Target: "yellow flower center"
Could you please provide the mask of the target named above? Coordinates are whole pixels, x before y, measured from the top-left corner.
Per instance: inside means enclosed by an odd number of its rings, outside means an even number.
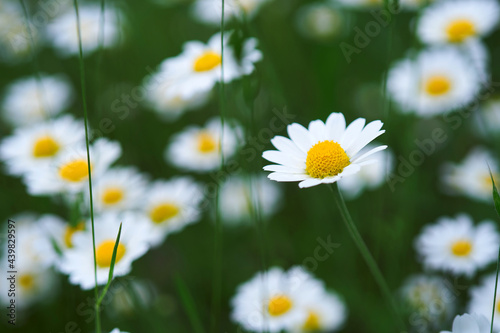
[[[65,245],[69,248],[72,248],[73,246],[72,242],[72,238],[75,232],[84,230],[85,226],[84,222],[80,222],[75,226],[73,227],[68,225],[66,228],[64,236],[64,241]]]
[[[59,150],[59,146],[57,142],[52,138],[49,136],[44,136],[37,139],[33,147],[33,156],[36,158],[40,158],[51,157],[55,155]]]
[[[221,64],[222,60],[221,55],[212,51],[206,51],[200,56],[196,59],[194,64],[193,67],[194,71],[198,72],[202,72],[209,71],[215,68]]]
[[[81,159],[79,160],[75,160],[61,166],[59,170],[59,174],[64,180],[72,182],[78,182],[88,177],[88,166],[87,161]]]
[[[33,288],[35,283],[35,279],[33,275],[29,274],[24,274],[19,276],[18,281],[19,285],[23,288],[28,290]]]
[[[170,219],[174,217],[179,214],[180,210],[178,206],[170,203],[164,203],[166,204],[161,204],[152,209],[150,213],[150,217],[152,221],[158,224]]]
[[[453,244],[451,249],[453,254],[456,256],[463,257],[469,255],[472,249],[472,245],[470,241],[466,240],[461,240],[457,241]]]
[[[430,77],[425,84],[425,90],[429,95],[434,96],[440,96],[445,94],[449,92],[451,88],[452,85],[450,79],[444,76],[439,75],[435,75],[435,76]]]
[[[459,43],[462,42],[466,39],[476,34],[476,29],[474,23],[467,19],[459,19],[452,22],[447,26],[446,30],[449,42]]]
[[[497,300],[496,307],[496,312],[499,313],[500,313],[500,299],[498,302]]]
[[[322,178],[334,176],[342,172],[344,168],[350,165],[350,160],[343,148],[338,143],[328,140],[327,141],[323,141],[316,144],[308,151],[306,161],[306,172],[313,178]]]
[[[104,240],[98,247],[96,251],[96,257],[97,265],[102,268],[110,267],[115,243],[115,240]],[[119,262],[123,257],[126,251],[124,244],[119,243],[117,249],[116,255],[115,264]]]
[[[201,132],[198,136],[198,141],[197,145],[199,152],[204,153],[210,153],[214,151],[218,148],[218,144],[217,140],[215,140],[211,134],[206,132]]]
[[[286,313],[292,308],[293,304],[292,300],[288,297],[284,295],[278,295],[271,298],[268,305],[268,311],[271,316],[280,316]]]
[[[117,203],[121,201],[123,199],[124,195],[124,191],[120,188],[114,187],[112,187],[105,190],[102,196],[102,200],[104,204],[108,205],[112,205]]]
[[[318,314],[310,310],[307,318],[303,326],[303,330],[308,331],[316,331],[321,329],[320,320],[320,318]]]

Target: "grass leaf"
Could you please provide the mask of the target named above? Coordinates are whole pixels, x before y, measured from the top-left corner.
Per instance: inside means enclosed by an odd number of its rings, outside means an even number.
[[[188,316],[193,329],[193,332],[198,333],[205,333],[202,325],[197,311],[192,297],[186,285],[181,277],[176,273],[175,280],[177,290],[182,301],[183,306]]]
[[[489,172],[492,184],[492,191],[495,208],[498,215],[500,216],[500,196],[498,192],[497,188],[495,184],[494,178],[490,168],[488,165],[489,171]]]
[[[113,250],[111,261],[108,278],[107,284],[105,286],[98,299],[96,306],[99,307],[108,290],[113,278],[114,266],[115,266],[117,251],[121,235],[122,227],[122,223],[120,223],[120,225],[118,233]]]

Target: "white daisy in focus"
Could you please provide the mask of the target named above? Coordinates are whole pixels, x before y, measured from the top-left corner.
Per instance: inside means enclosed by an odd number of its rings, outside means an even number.
[[[469,313],[474,313],[491,319],[492,313],[493,300],[495,292],[495,283],[496,275],[492,274],[481,279],[480,286],[472,287],[470,291],[470,300],[467,307]],[[497,289],[496,302],[494,309],[494,323],[493,327],[495,331],[500,331],[500,289]],[[488,332],[490,326],[488,324]]]
[[[253,209],[260,214],[263,219],[267,219],[281,207],[282,193],[277,184],[262,176],[231,176],[221,185],[220,190],[219,208],[224,222],[228,225],[237,225],[250,221],[252,216]]]
[[[405,59],[395,64],[390,70],[388,76],[387,88],[392,98],[400,105],[402,112],[415,112],[421,116],[428,117],[465,107],[472,102],[480,90],[482,78],[473,60],[467,57],[457,49],[448,47],[425,50],[414,59]]]
[[[394,167],[394,158],[393,153],[389,150],[384,150],[379,153],[374,155],[373,158],[376,162],[370,165],[361,167],[360,171],[356,177],[347,177],[340,180],[338,184],[347,199],[353,199],[357,197],[366,189],[372,190],[381,186],[385,181],[387,175],[391,173]],[[373,144],[369,144],[364,149],[364,151],[369,151],[377,146]],[[362,150],[360,154],[364,154]]]
[[[116,167],[107,170],[104,174],[97,178],[93,184],[93,190],[94,208],[97,212],[110,211],[114,211],[135,210],[141,208],[141,204],[146,193],[147,181],[146,177],[133,167]],[[89,193],[87,193],[86,198],[89,198]]]
[[[81,144],[85,134],[83,122],[75,120],[72,116],[66,115],[57,119],[25,127],[17,128],[13,134],[3,140],[0,144],[0,158],[5,164],[9,174],[21,176],[31,171],[35,171],[39,168],[46,168],[63,152],[75,144]]]
[[[371,122],[365,126],[366,120],[362,118],[358,118],[347,127],[343,113],[332,113],[325,123],[320,120],[311,121],[308,129],[296,123],[288,125],[287,129],[290,139],[280,136],[274,137],[270,142],[279,150],[265,151],[262,158],[277,164],[264,166],[264,170],[273,172],[267,177],[272,180],[283,182],[299,181],[299,187],[303,188],[323,184],[333,183],[345,177],[354,175],[359,172],[362,166],[375,161],[367,158],[379,151],[388,147],[386,146],[379,146],[361,155],[359,153],[366,145],[386,131],[381,129],[384,124],[379,120]]]
[[[479,333],[486,333],[490,332],[491,327],[490,322],[484,315],[480,315],[475,313],[471,314],[464,313],[466,314],[456,316],[453,322],[452,331],[441,331],[441,333],[468,333],[472,332]]]
[[[34,77],[21,78],[13,82],[6,88],[1,106],[2,115],[5,121],[14,126],[21,126],[31,124],[35,124],[41,121],[47,120],[51,117],[60,113],[68,107],[71,101],[72,94],[72,90],[67,79],[60,75],[54,75],[50,76],[41,74],[40,80]]]
[[[490,203],[492,199],[492,184],[490,174],[490,169],[494,177],[496,184],[500,180],[498,163],[488,151],[481,147],[475,147],[460,164],[447,163],[442,167],[442,181],[446,191],[450,194],[457,194],[464,195],[474,200]]]
[[[50,166],[38,169],[28,173],[24,178],[28,193],[31,195],[49,195],[59,193],[65,193],[72,194],[83,191],[88,185],[88,168],[86,147],[83,143],[65,151],[53,161]],[[93,177],[97,177],[103,174],[121,155],[121,147],[119,143],[102,138],[95,141],[90,147],[90,167]]]
[[[296,25],[298,30],[304,37],[315,40],[322,41],[329,41],[336,36],[338,36],[342,29],[343,21],[342,13],[335,7],[327,3],[311,3],[313,4],[304,5],[298,10],[296,18]]]
[[[215,170],[220,167],[221,159],[221,148],[225,159],[231,158],[236,152],[238,148],[241,144],[240,140],[241,136],[241,128],[235,123],[232,127],[226,120],[222,129],[220,118],[213,118],[206,122],[205,127],[190,126],[185,129],[171,138],[170,143],[166,148],[164,156],[167,163],[171,164],[179,168],[187,171],[202,172],[207,172]],[[223,131],[222,142],[220,142]]]
[[[500,7],[496,0],[458,0],[456,1],[444,1],[438,2],[425,9],[419,21],[417,28],[417,33],[420,39],[425,43],[431,44],[444,43],[461,43],[471,38],[487,36],[494,29],[498,22],[500,15]]]
[[[485,221],[475,227],[469,215],[461,214],[453,218],[443,217],[438,220],[436,224],[426,226],[415,242],[415,248],[425,266],[432,269],[451,272],[454,276],[463,274],[470,277],[478,270],[483,268],[496,260],[500,239],[493,222],[489,221]]]
[[[226,0],[224,4],[224,16],[227,21],[234,19],[242,21],[248,19],[252,19],[258,12],[263,5],[271,0]],[[216,26],[220,26],[222,9],[222,2],[219,0],[196,0],[192,6],[192,14],[195,19],[200,22],[203,23]]]
[[[143,202],[144,212],[148,219],[152,231],[149,238],[150,243],[154,246],[161,244],[167,235],[173,233],[178,232],[188,225],[199,221],[200,217],[200,205],[203,198],[203,191],[201,186],[188,177],[179,177],[168,181],[158,180],[153,183],[147,191],[144,204]]]
[[[169,88],[169,94],[172,96],[178,96],[182,99],[190,99],[212,90],[216,83],[221,80],[222,57],[221,46],[221,34],[217,33],[209,39],[207,44],[197,41],[189,41],[184,44],[182,53],[175,57],[166,59],[161,65],[161,71],[166,73],[165,75],[173,81]],[[262,59],[262,53],[256,49],[257,41],[254,37],[243,42],[240,62],[236,57],[233,48],[229,43],[230,33],[228,32],[224,34],[224,82],[230,82],[245,75],[251,74],[254,70],[254,64]]]
[[[73,7],[68,7],[68,10],[54,19],[47,27],[46,32],[46,38],[61,55],[66,57],[79,54],[79,44],[75,11]],[[97,50],[100,44],[101,8],[98,4],[86,4],[79,6],[79,11],[80,27],[83,55],[86,56]],[[106,5],[104,19],[103,48],[110,48],[116,45],[119,40],[120,30],[119,21],[123,20],[122,13],[117,9]]]
[[[128,212],[122,214],[110,213],[106,213],[96,217],[95,231],[97,273],[97,282],[99,286],[107,283],[113,251],[119,229],[120,223],[123,223],[120,241],[118,245],[114,269],[114,277],[126,275],[131,271],[132,262],[139,258],[146,253],[149,247],[147,241],[150,236],[151,231],[145,218],[140,214]],[[94,287],[94,265],[92,241],[92,234],[90,230],[86,230],[75,234],[72,241],[73,246],[64,252],[60,263],[58,267],[61,272],[68,275],[70,283],[77,285],[86,290]]]

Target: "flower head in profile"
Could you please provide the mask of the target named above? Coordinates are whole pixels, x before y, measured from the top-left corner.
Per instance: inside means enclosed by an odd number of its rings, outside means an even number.
[[[465,313],[465,314],[456,316],[453,322],[452,331],[441,331],[441,333],[486,333],[490,332],[490,321],[483,315],[474,313],[470,314]]]
[[[326,183],[333,183],[344,177],[353,175],[359,172],[362,166],[374,162],[367,157],[388,147],[386,146],[378,146],[362,154],[358,153],[368,144],[386,131],[381,129],[384,124],[379,120],[368,123],[365,127],[366,119],[358,118],[347,127],[343,113],[332,113],[325,122],[317,120],[311,122],[308,129],[297,123],[290,124],[287,128],[290,139],[280,136],[274,137],[271,141],[277,150],[264,151],[263,157],[274,164],[265,166],[264,170],[273,172],[268,177],[273,180],[283,182],[299,181],[299,187],[304,188]]]

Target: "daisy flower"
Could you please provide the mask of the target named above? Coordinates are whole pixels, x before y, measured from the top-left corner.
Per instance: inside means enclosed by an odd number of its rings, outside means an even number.
[[[48,167],[63,152],[75,144],[80,144],[85,136],[83,122],[74,120],[72,116],[67,115],[54,120],[15,129],[14,134],[4,139],[0,144],[0,159],[5,163],[7,170],[10,174],[19,176],[38,169]]]
[[[283,182],[299,181],[299,187],[303,188],[322,184],[333,183],[344,177],[353,175],[359,172],[362,166],[374,162],[366,159],[373,154],[388,147],[386,146],[379,146],[361,155],[359,152],[370,142],[386,131],[381,129],[384,124],[380,121],[373,121],[365,126],[366,120],[362,118],[358,118],[347,127],[343,113],[332,113],[328,118],[325,123],[320,120],[311,121],[308,130],[299,124],[295,123],[288,125],[287,129],[290,139],[280,136],[274,137],[270,142],[279,150],[265,151],[262,158],[277,164],[265,166],[264,170],[273,172],[268,177],[272,180]]]
[[[72,95],[72,90],[67,79],[60,75],[56,75],[50,76],[42,74],[39,81],[36,77],[29,77],[16,80],[9,85],[4,93],[4,98],[1,105],[2,115],[5,121],[14,126],[21,126],[40,122],[60,113],[68,107],[70,103]]]
[[[237,19],[240,20],[250,19],[254,17],[263,5],[271,0],[226,0],[224,4],[224,12],[225,20]],[[192,6],[192,15],[199,22],[211,25],[219,26],[221,21],[222,3],[218,0],[196,0]]]
[[[107,283],[112,256],[113,251],[121,221],[123,223],[120,241],[118,245],[114,269],[114,276],[122,276],[128,274],[131,270],[132,262],[146,253],[148,249],[148,241],[151,231],[142,215],[130,212],[121,214],[111,213],[106,213],[96,217],[95,230],[97,272],[97,283],[100,285]],[[83,289],[90,289],[94,287],[94,264],[93,255],[88,255],[93,253],[91,229],[75,234],[72,241],[73,246],[65,251],[58,267],[62,273],[69,275],[69,281],[75,285],[79,285]]]
[[[455,1],[444,1],[438,2],[425,9],[419,21],[417,28],[417,33],[420,39],[425,43],[433,44],[444,43],[460,43],[465,41],[470,38],[487,36],[494,29],[498,22],[500,11],[500,7],[495,0],[459,0]]]
[[[42,229],[44,234],[52,241],[56,244],[59,249],[62,252],[73,247],[73,238],[76,233],[82,232],[89,228],[85,220],[80,221],[74,225],[72,225],[68,222],[54,215],[47,214],[41,217],[37,222]]]
[[[445,188],[450,194],[457,194],[464,195],[474,200],[486,202],[491,202],[492,184],[490,174],[490,169],[496,181],[500,170],[496,161],[488,151],[481,147],[477,147],[472,150],[462,162],[458,164],[448,163],[443,166],[442,173],[442,181]]]
[[[463,274],[470,277],[478,270],[495,261],[497,255],[499,244],[499,236],[496,230],[494,223],[490,221],[485,221],[475,227],[469,215],[461,214],[454,218],[442,217],[434,224],[425,227],[420,235],[415,242],[415,248],[421,259],[426,267],[437,270],[448,271],[455,275],[459,275]]]
[[[46,32],[46,38],[58,52],[62,56],[71,56],[79,54],[79,43],[77,29],[77,22],[74,8],[70,7],[67,11],[54,19],[47,27]],[[99,46],[100,37],[101,9],[99,5],[95,4],[85,4],[79,6],[79,12],[81,39],[83,52],[84,56],[88,55],[97,50]],[[121,13],[119,10],[110,6],[106,6],[104,18],[104,37],[103,48],[110,48],[116,45],[119,40],[120,29],[119,24]]]
[[[94,207],[97,212],[117,210],[115,211],[132,210],[140,209],[142,199],[146,193],[147,181],[146,177],[133,167],[116,167],[108,170],[101,176],[97,178],[93,186]],[[86,198],[89,198],[89,193],[87,193]]]
[[[150,237],[151,244],[155,246],[160,244],[165,238],[169,234],[182,230],[185,226],[199,221],[200,217],[200,205],[203,198],[203,194],[201,186],[188,177],[179,177],[168,181],[158,180],[153,183],[148,190],[143,205],[145,214],[148,218],[149,223],[152,230]]]
[[[171,96],[178,96],[183,99],[189,99],[201,93],[206,93],[210,91],[221,78],[222,57],[221,44],[221,34],[217,33],[209,39],[207,44],[197,41],[190,41],[184,44],[183,51],[179,56],[166,59],[161,65],[161,71],[165,71],[167,76],[172,79],[172,85],[169,87]],[[252,38],[245,41],[242,47],[241,59],[238,61],[232,47],[229,43],[230,33],[224,34],[224,82],[230,82],[245,75],[252,73],[255,67],[254,63],[261,60],[263,54],[256,48],[257,40]]]
[[[322,41],[329,41],[341,32],[343,23],[343,17],[341,12],[333,6],[327,3],[313,3],[301,7],[297,13],[296,20],[296,25],[298,30],[304,37],[315,40]]]
[[[476,132],[478,135],[485,136],[485,134],[489,134],[493,133],[497,134],[500,133],[500,99],[497,95],[497,97],[488,100],[482,105],[481,105],[479,117],[477,117],[473,120],[475,121]]]
[[[80,144],[60,154],[50,166],[32,171],[26,175],[24,180],[27,186],[28,193],[31,195],[49,195],[59,193],[65,193],[72,194],[83,191],[88,185],[88,173],[87,152],[84,144]],[[103,174],[121,155],[121,148],[119,143],[102,138],[95,141],[90,148],[91,173],[93,177],[97,177]]]
[[[414,59],[406,59],[399,62],[390,69],[388,76],[387,89],[392,97],[400,106],[403,112],[415,112],[421,116],[427,117],[461,108],[472,102],[481,88],[481,76],[475,65],[470,65],[475,61],[466,57],[457,49],[448,47],[425,50]]]
[[[490,322],[484,315],[476,314],[477,313],[469,314],[465,313],[465,314],[456,316],[453,322],[452,331],[441,331],[441,333],[467,333],[471,332],[480,333],[486,333],[490,332],[491,327]]]
[[[190,171],[199,172],[207,172],[218,169],[221,162],[221,148],[225,158],[230,158],[235,154],[240,144],[241,130],[239,125],[230,126],[226,120],[223,129],[219,118],[213,118],[206,123],[204,127],[190,126],[180,133],[173,136],[170,143],[166,148],[164,156],[167,162],[179,168]],[[222,132],[223,130],[223,142],[220,142]]]
[[[482,279],[479,286],[472,287],[470,291],[470,299],[469,303],[467,307],[469,313],[475,313],[486,317],[491,318],[492,314],[492,310],[493,300],[495,292],[495,283],[496,275],[492,274],[487,276]],[[494,309],[494,325],[493,327],[495,331],[500,330],[500,288],[496,295],[496,303]]]
[[[372,190],[381,186],[385,182],[387,174],[391,173],[394,167],[394,157],[391,151],[385,150],[377,154],[375,154],[373,158],[377,161],[371,165],[361,167],[359,174],[355,177],[348,177],[341,179],[338,183],[339,187],[348,199],[352,199],[357,197],[366,189]],[[373,144],[368,144],[361,153],[362,155],[364,151],[369,151],[377,146]]]
[[[249,222],[252,214],[252,209],[257,209],[264,219],[268,218],[277,211],[280,207],[282,196],[280,188],[274,183],[263,176],[231,176],[220,186],[220,209],[223,220],[229,225],[238,225],[245,222]]]

